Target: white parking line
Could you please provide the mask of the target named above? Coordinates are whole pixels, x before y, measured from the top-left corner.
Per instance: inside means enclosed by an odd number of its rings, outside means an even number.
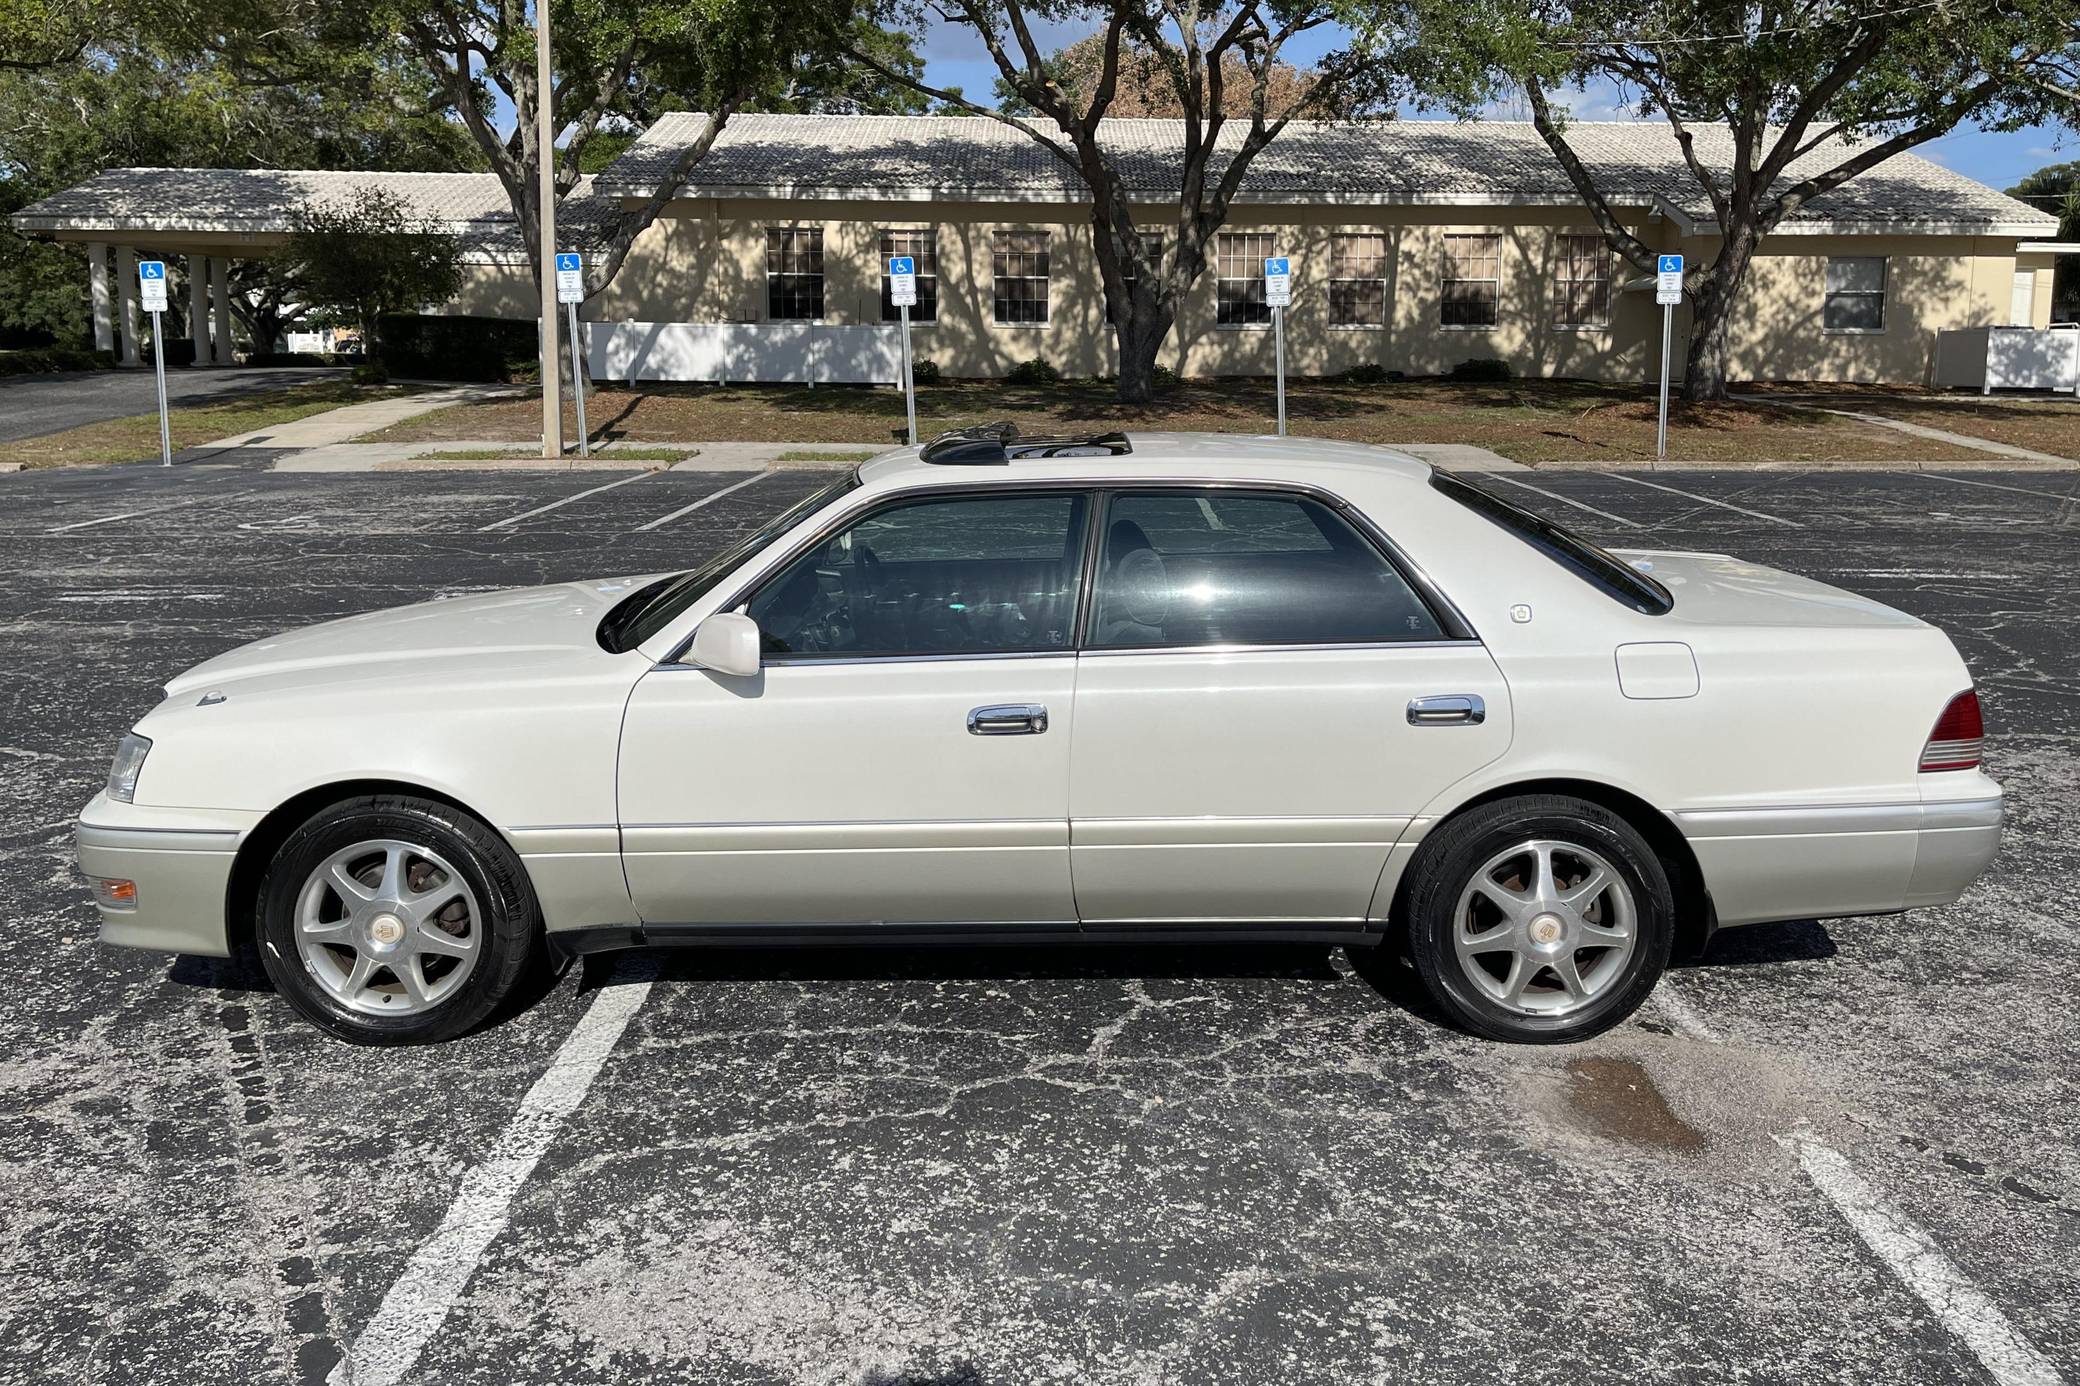
[[[1927,479],[1981,487],[2062,500],[2072,499],[2072,495],[1996,483],[1990,483],[1974,479],[1957,477],[1931,472],[1900,473]]]
[[[655,968],[644,960],[618,965],[613,982],[601,989],[481,1163],[466,1173],[440,1226],[416,1251],[328,1380],[335,1386],[392,1386],[407,1374],[444,1321],[488,1248],[507,1224],[511,1202],[569,1116],[586,1095],[609,1054],[650,991]]]
[[[1613,478],[1676,495],[1710,505],[1789,527],[1800,528],[1805,527],[1798,522],[1685,491],[1659,483],[1648,481],[1620,472],[1610,472]]]
[[[1497,473],[1487,473],[1484,479],[1504,482],[1552,499],[1575,508],[1632,528],[1642,528],[1639,522],[1602,510],[1572,498],[1518,481],[1508,476]]]
[[[684,507],[636,527],[636,532],[653,530],[702,508],[722,498],[747,487],[772,475],[772,470],[767,470],[722,488]]]
[[[205,503],[235,499],[251,493],[247,490],[220,495],[201,496],[163,506],[145,508],[52,527],[44,531],[49,534],[63,533],[108,524],[127,519],[164,513],[172,510]]]
[[[1803,1171],[1877,1257],[1922,1301],[1949,1332],[1967,1346],[2001,1386],[2063,1386],[2063,1379],[2051,1363],[2019,1332],[1987,1295],[1966,1277],[1925,1230],[1892,1205],[1856,1173],[1843,1154],[1803,1130],[1777,1140],[1798,1155]],[[1693,1039],[1716,1043],[1716,1037],[1681,992],[1664,977],[1653,992],[1653,1004],[1675,1029]]]
[[[647,471],[641,471],[605,484],[582,491],[528,511],[500,520],[479,528],[476,532],[483,533],[502,529],[593,495],[646,478],[653,474]]]
[[[2063,1379],[2053,1365],[2014,1327],[1997,1306],[1954,1264],[1928,1234],[1863,1180],[1837,1150],[1802,1133],[1782,1141],[1797,1154],[1807,1175],[1869,1247],[1956,1338],[1965,1343],[2001,1386],[2059,1386]]]

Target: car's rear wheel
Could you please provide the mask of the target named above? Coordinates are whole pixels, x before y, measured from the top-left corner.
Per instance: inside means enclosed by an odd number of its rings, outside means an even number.
[[[538,952],[539,911],[522,866],[496,832],[451,805],[416,797],[383,795],[356,798],[326,807],[299,828],[279,847],[260,886],[258,940],[264,966],[278,990],[301,1014],[337,1036],[366,1044],[392,1044],[440,1041],[464,1033],[485,1019],[523,976]]]
[[[1452,1019],[1484,1037],[1520,1043],[1556,1043],[1585,1039],[1622,1021],[1641,1005],[1666,967],[1673,936],[1674,904],[1666,870],[1644,838],[1624,818],[1594,803],[1564,796],[1538,795],[1491,802],[1450,821],[1425,841],[1411,867],[1404,908],[1410,956],[1430,996]]]

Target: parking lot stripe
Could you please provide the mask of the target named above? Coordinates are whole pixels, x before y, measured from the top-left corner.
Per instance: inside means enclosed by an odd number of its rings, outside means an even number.
[[[649,993],[656,970],[646,958],[619,963],[611,982],[600,990],[482,1162],[466,1173],[440,1226],[416,1251],[329,1379],[336,1386],[392,1386],[411,1370],[428,1342],[441,1327],[488,1247],[507,1225],[511,1202],[567,1119],[588,1092],[608,1056]]]
[[[1561,494],[1530,485],[1497,473],[1487,473],[1485,479],[1503,482],[1521,488],[1625,526],[1636,528],[1642,527],[1639,522],[1602,510]]]
[[[226,501],[250,494],[247,490],[223,495],[209,495],[196,497],[162,506],[145,508],[52,527],[44,531],[49,534],[64,533],[116,522],[122,520],[158,514],[181,508],[216,501]]]
[[[1809,1178],[1871,1249],[1955,1337],[1965,1343],[2001,1386],[2060,1386],[2062,1379],[2055,1367],[2017,1330],[1999,1309],[1948,1257],[1924,1230],[1886,1201],[1832,1147],[1802,1134],[1784,1141],[1795,1151]]]
[[[644,479],[653,473],[646,471],[641,471],[605,484],[579,492],[517,515],[500,520],[479,528],[477,532],[482,533],[495,531],[548,512],[590,496]]]
[[[1976,479],[1957,477],[1934,472],[1914,472],[1902,474],[1918,476],[1928,479],[2000,490],[2061,500],[2072,499],[2069,494],[2057,493],[2030,488],[1986,482]]]
[[[636,533],[652,530],[699,510],[715,501],[767,478],[774,473],[769,469],[722,488],[686,506],[637,527]]]
[[[1615,479],[1673,494],[1710,505],[1789,527],[1800,528],[1805,527],[1798,522],[1685,491],[1659,483],[1649,481],[1621,472],[1610,472],[1609,475]]]
[[[2064,1386],[2060,1374],[1946,1255],[1928,1234],[1862,1179],[1841,1153],[1805,1131],[1776,1139],[1796,1153],[1809,1179],[1898,1279],[1926,1304],[1948,1331],[1965,1344],[2002,1386]],[[1716,1043],[1718,1039],[1678,989],[1664,977],[1652,993],[1653,1004],[1678,1032],[1700,1041]]]

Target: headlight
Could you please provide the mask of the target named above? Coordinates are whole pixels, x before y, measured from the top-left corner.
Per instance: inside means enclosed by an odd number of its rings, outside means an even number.
[[[152,745],[149,739],[133,732],[123,738],[116,752],[107,783],[107,793],[110,798],[125,803],[132,803],[137,780]]]

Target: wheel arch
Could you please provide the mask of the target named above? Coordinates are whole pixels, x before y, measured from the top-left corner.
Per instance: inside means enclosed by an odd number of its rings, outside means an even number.
[[[1623,819],[1644,837],[1668,871],[1676,905],[1674,957],[1695,958],[1702,953],[1718,927],[1716,911],[1696,853],[1673,820],[1650,802],[1629,791],[1596,780],[1568,777],[1544,777],[1495,785],[1459,803],[1437,819],[1424,834],[1426,843],[1447,823],[1472,810],[1500,800],[1536,794],[1562,795],[1592,802]],[[1414,872],[1404,869],[1396,885],[1390,919],[1404,920],[1404,896]]]
[[[300,791],[266,814],[240,841],[226,885],[224,912],[227,943],[234,957],[246,954],[257,944],[257,900],[260,884],[277,849],[301,826],[324,807],[350,799],[383,794],[406,795],[444,804],[487,824],[503,839],[507,836],[479,811],[452,795],[424,785],[401,780],[372,778],[332,782]]]

